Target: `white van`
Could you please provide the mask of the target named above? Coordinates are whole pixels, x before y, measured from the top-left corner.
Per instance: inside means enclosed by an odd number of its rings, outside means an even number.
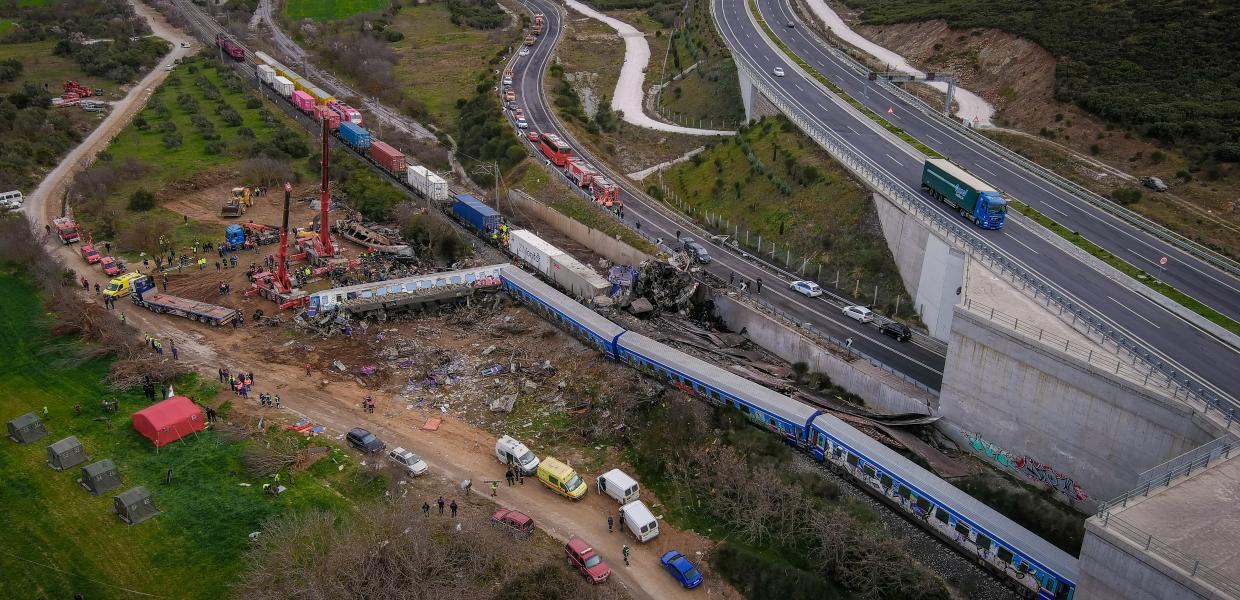
[[[23,193],[19,190],[12,190],[14,191],[0,192],[0,207],[7,208],[18,208],[24,201]]]
[[[523,444],[510,436],[505,435],[497,440],[495,451],[496,458],[503,464],[510,466],[518,466],[524,474],[531,475],[535,473],[540,462],[536,455]]]
[[[597,477],[596,484],[599,492],[612,498],[622,505],[638,500],[640,489],[638,484],[635,480],[619,469],[613,469]]]
[[[657,520],[643,502],[637,500],[624,505],[620,509],[624,527],[635,536],[638,542],[644,543],[658,536],[659,532]]]

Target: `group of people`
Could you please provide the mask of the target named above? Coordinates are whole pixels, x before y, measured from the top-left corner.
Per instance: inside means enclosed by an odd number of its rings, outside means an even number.
[[[159,355],[164,355],[164,346],[163,342],[151,334],[144,334],[145,340],[145,344]],[[179,360],[179,352],[174,340],[169,339],[169,346],[171,354],[174,360]]]
[[[254,378],[253,372],[247,373],[243,371],[233,374],[229,368],[221,367],[218,371],[219,379],[221,383],[227,383],[229,387],[235,395],[238,395],[248,400],[248,395],[253,384]]]
[[[443,496],[439,496],[436,502],[439,514],[444,515],[445,501]],[[455,518],[458,512],[458,505],[455,499],[452,499],[449,505],[452,517]],[[427,502],[423,503],[422,510],[424,517],[428,517],[430,514],[431,505]]]

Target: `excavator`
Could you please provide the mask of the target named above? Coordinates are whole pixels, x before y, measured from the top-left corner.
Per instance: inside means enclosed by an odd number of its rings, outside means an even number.
[[[231,197],[221,208],[221,216],[232,217],[243,215],[252,204],[253,190],[247,186],[245,187],[234,187],[231,192]]]

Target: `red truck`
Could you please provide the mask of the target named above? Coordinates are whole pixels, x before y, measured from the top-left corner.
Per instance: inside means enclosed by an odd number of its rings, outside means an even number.
[[[76,223],[71,217],[63,217],[54,219],[53,226],[63,244],[68,244],[74,243],[80,241],[80,234]]]
[[[567,162],[564,167],[565,174],[571,182],[572,181],[580,187],[584,188],[588,188],[593,178],[598,176],[599,174],[593,166],[578,159],[574,159]]]
[[[382,168],[397,177],[404,178],[406,173],[406,162],[405,155],[391,146],[381,141],[375,140],[370,147],[370,155],[374,162]]]
[[[534,36],[540,35],[542,31],[544,26],[545,18],[543,14],[539,13],[534,15],[531,30]]]

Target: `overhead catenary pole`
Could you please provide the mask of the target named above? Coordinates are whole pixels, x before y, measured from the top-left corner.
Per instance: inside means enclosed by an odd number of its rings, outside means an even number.
[[[320,212],[319,237],[321,253],[320,258],[326,259],[335,255],[335,250],[331,241],[329,219],[330,214],[329,149],[329,124],[327,118],[322,118],[322,125],[321,188],[320,193]],[[285,228],[287,230],[288,192],[286,192],[285,221]]]

